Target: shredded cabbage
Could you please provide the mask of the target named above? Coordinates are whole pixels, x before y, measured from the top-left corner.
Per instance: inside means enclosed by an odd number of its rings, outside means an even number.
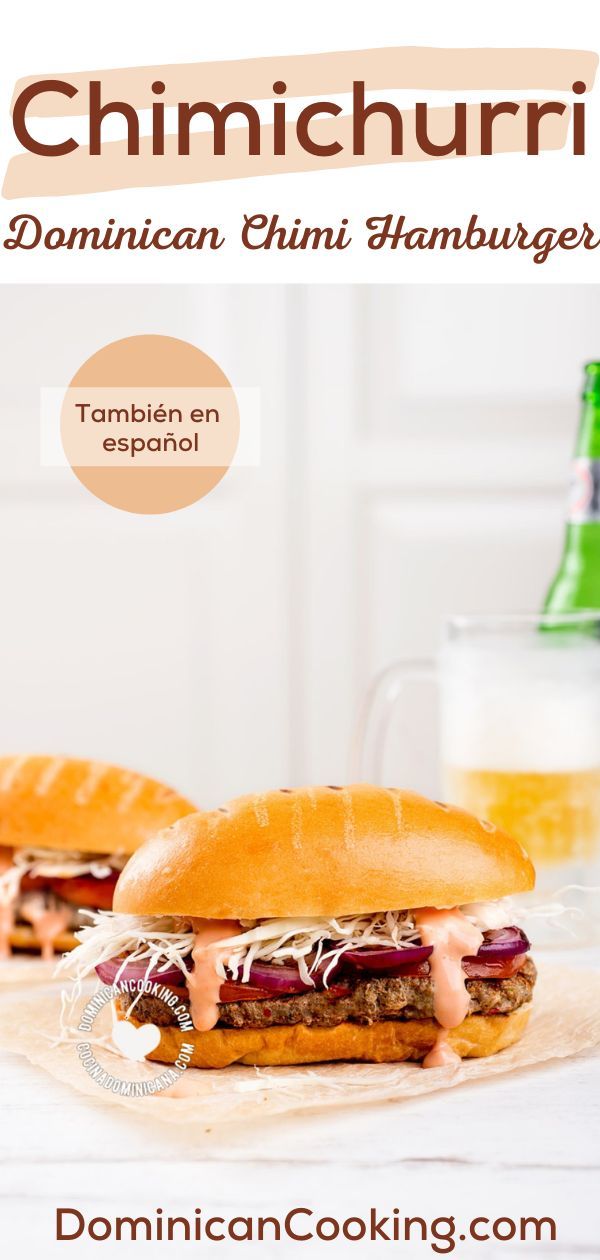
[[[9,864],[0,871],[0,906],[11,906],[15,904],[19,896],[22,880],[26,874],[36,877],[60,879],[76,878],[88,874],[99,880],[106,878],[114,871],[122,870],[126,861],[126,856],[118,854],[110,855],[100,855],[28,848],[15,850],[12,854]]]
[[[222,978],[248,982],[253,963],[259,960],[276,964],[296,963],[304,983],[313,984],[314,971],[324,964],[323,981],[326,987],[329,975],[341,956],[350,949],[373,946],[399,949],[413,945],[420,939],[412,911],[389,911],[371,915],[349,915],[336,918],[299,918],[241,921],[242,933],[219,941],[215,956],[215,968]],[[161,918],[126,915],[113,912],[86,912],[93,922],[76,933],[80,947],[62,959],[58,969],[82,980],[100,964],[116,957],[132,962],[147,962],[149,971],[159,972],[176,965],[186,978],[188,971],[186,962],[194,946],[194,924],[192,919],[165,916]],[[494,926],[507,926],[514,922],[514,909],[506,898],[506,904],[499,903],[495,918],[502,921]],[[490,910],[482,905],[465,907],[473,921],[483,921]]]
[[[522,908],[517,910],[512,898],[506,897],[496,901],[471,903],[461,906],[462,913],[477,927],[482,931],[495,930],[515,924],[518,917],[522,917]]]
[[[191,953],[194,942],[194,933],[191,921],[172,917],[144,917],[121,914],[111,911],[94,912],[86,910],[80,912],[91,919],[91,924],[82,928],[75,934],[80,944],[73,952],[63,955],[57,966],[57,974],[63,972],[74,977],[78,983],[94,971],[97,965],[123,955],[130,961],[148,960],[148,971],[165,970],[174,964],[186,975],[185,958]]]
[[[527,894],[516,900],[510,897],[502,898],[494,902],[474,903],[460,907],[467,918],[483,931],[497,929],[514,924],[522,923],[526,926],[530,921],[543,920],[550,924],[552,928],[569,935],[572,923],[584,917],[584,910],[579,906],[571,905],[561,899],[570,892],[597,894],[600,888],[571,884],[559,888],[551,894],[553,899],[546,902],[537,900],[537,894]]]
[[[101,855],[29,848],[13,851],[13,864],[21,869],[22,875],[26,872],[34,876],[53,878],[74,878],[89,874],[98,879],[107,878],[114,871],[121,871],[125,865],[126,856],[118,854]]]
[[[230,975],[233,979],[248,982],[252,965],[257,959],[275,963],[296,962],[304,983],[313,984],[312,974],[323,964],[327,964],[323,973],[323,980],[326,987],[329,975],[341,956],[350,949],[372,946],[396,948],[414,944],[419,938],[411,912],[390,911],[374,915],[342,916],[335,918],[322,918],[276,919],[240,924],[248,930],[226,942],[220,943],[216,965],[217,972],[225,979]]]
[[[0,907],[9,907],[13,906],[19,895],[22,876],[24,873],[12,864],[0,873]]]

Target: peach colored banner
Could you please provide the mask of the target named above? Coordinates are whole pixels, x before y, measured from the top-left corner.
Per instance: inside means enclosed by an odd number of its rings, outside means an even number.
[[[32,101],[28,115],[40,117],[87,114],[85,95],[90,79],[101,81],[103,97],[125,100],[139,109],[149,107],[155,98],[150,85],[158,79],[166,84],[161,98],[166,105],[182,101],[209,100],[216,103],[235,99],[248,101],[272,98],[272,83],[281,79],[287,84],[287,98],[349,92],[354,79],[364,81],[366,90],[385,88],[453,90],[570,90],[574,81],[583,80],[589,91],[593,85],[598,61],[597,53],[587,50],[516,48],[455,48],[393,47],[250,59],[109,69],[43,77],[65,77],[79,93],[73,100],[57,94],[45,94]],[[39,75],[21,78],[16,85],[12,103],[25,87],[40,80]]]
[[[308,153],[298,142],[293,122],[286,125],[286,156],[273,156],[273,127],[262,126],[263,152],[257,156],[248,154],[248,133],[246,128],[227,129],[227,155],[214,156],[212,132],[192,133],[189,156],[178,155],[175,136],[166,137],[165,154],[161,158],[152,154],[150,137],[141,137],[139,157],[129,157],[125,140],[104,145],[102,153],[91,161],[86,147],[66,156],[49,159],[28,154],[11,159],[2,191],[5,198],[72,195],[130,188],[204,183],[263,176],[405,162],[445,160],[428,155],[419,147],[414,133],[415,111],[403,111],[404,150],[401,156],[390,154],[390,120],[378,114],[369,119],[368,151],[364,156],[352,153],[353,116],[314,120],[311,129],[313,140],[323,146],[337,140],[342,146],[342,152],[326,158]],[[494,123],[494,153],[527,152],[526,102],[521,102],[518,116],[499,116]],[[564,148],[572,110],[567,107],[563,115],[547,115],[540,123],[540,151]],[[454,129],[454,108],[445,106],[428,112],[428,134],[432,143],[446,144]],[[478,104],[466,109],[466,156],[480,155],[480,114]]]
[[[445,49],[395,48],[177,66],[148,67],[80,73],[67,77],[78,93],[72,100],[55,92],[36,97],[27,112],[41,117],[87,113],[87,88],[92,77],[102,83],[102,100],[122,100],[138,110],[157,100],[150,87],[159,78],[166,86],[160,97],[163,106],[183,101],[207,101],[272,99],[275,80],[285,83],[284,96],[315,96],[350,91],[354,80],[365,83],[365,88],[419,88],[426,90],[539,88],[570,91],[575,80],[591,89],[599,59],[594,52],[556,49]],[[334,156],[308,152],[299,139],[295,121],[285,123],[285,155],[276,157],[275,128],[265,123],[260,125],[260,153],[250,155],[248,126],[226,129],[226,156],[215,156],[213,130],[190,134],[189,154],[179,155],[176,135],[166,136],[164,155],[153,154],[151,136],[141,137],[139,156],[129,156],[125,141],[107,142],[91,161],[88,148],[82,146],[65,156],[39,156],[26,151],[10,160],[2,190],[5,198],[70,195],[135,187],[167,186],[388,163],[439,160],[448,155],[425,153],[416,136],[416,111],[402,110],[402,154],[391,154],[391,121],[381,113],[368,117],[365,155],[354,154],[353,114],[312,118],[310,125],[311,140],[318,146],[336,144],[342,147]],[[518,102],[518,114],[494,119],[492,152],[496,153],[527,151],[526,102]],[[427,137],[434,145],[447,146],[455,134],[456,114],[453,106],[427,110]],[[539,150],[565,147],[571,114],[568,106],[562,115],[549,113],[540,123]],[[481,153],[481,107],[472,103],[467,107],[465,157]],[[19,80],[16,93],[37,79]]]

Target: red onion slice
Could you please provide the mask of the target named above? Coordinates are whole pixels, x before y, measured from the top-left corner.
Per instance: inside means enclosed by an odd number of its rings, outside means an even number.
[[[252,988],[262,989],[271,993],[289,994],[309,992],[315,988],[323,988],[323,975],[329,963],[321,963],[314,973],[314,985],[308,984],[303,980],[296,964],[279,964],[264,962],[256,962],[251,967],[247,986],[239,979],[233,983],[237,989],[248,988],[249,994]],[[181,988],[185,983],[185,977],[179,968],[172,965],[160,971],[157,964],[154,969],[148,971],[149,960],[145,960],[125,963],[123,958],[115,958],[96,965],[96,972],[104,984],[113,984],[119,972],[119,981],[136,984],[145,980]],[[329,973],[332,980],[339,969],[337,965]],[[236,1000],[242,1000],[241,995]]]
[[[154,964],[154,969],[149,970],[149,959],[127,962],[122,958],[117,957],[98,964],[95,969],[97,974],[104,984],[110,985],[114,984],[117,977],[119,981],[136,984],[147,980],[154,983],[161,983],[169,986],[182,987],[185,983],[185,979],[181,971],[177,966],[171,965],[161,971],[159,962]]]
[[[484,940],[476,956],[470,956],[468,960],[473,961],[475,957],[482,962],[507,960],[517,955],[527,953],[530,948],[530,942],[522,930],[515,926],[511,926],[500,929],[484,932]]]
[[[249,984],[268,990],[273,993],[288,994],[309,992],[324,987],[324,975],[331,963],[331,959],[320,963],[312,975],[313,984],[307,983],[302,977],[296,964],[283,964],[257,961],[252,964],[249,974]],[[328,973],[328,983],[333,980],[339,969],[339,964],[335,964]]]
[[[412,965],[424,962],[430,957],[433,950],[433,946],[408,946],[401,948],[385,947],[365,947],[353,950],[348,950],[342,958],[356,968],[376,974],[393,971],[407,965]]]
[[[374,975],[395,972],[402,975],[402,969],[423,963],[431,956],[432,946],[408,946],[397,949],[384,947],[367,947],[347,951],[343,956],[344,961],[356,968]],[[519,928],[512,926],[497,930],[487,931],[477,956],[468,956],[464,961],[473,965],[477,960],[481,963],[501,963],[529,951],[530,944],[526,936]]]

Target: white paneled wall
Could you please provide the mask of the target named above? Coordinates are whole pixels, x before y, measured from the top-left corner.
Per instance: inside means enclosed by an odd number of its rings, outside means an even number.
[[[0,748],[53,749],[123,762],[160,775],[207,803],[290,775],[289,691],[292,672],[287,629],[289,575],[286,528],[285,297],[283,291],[156,289],[148,287],[89,290],[76,288],[3,290],[6,358],[2,370],[0,569],[3,597],[0,624]],[[122,335],[151,331],[187,337],[218,359],[235,382],[262,388],[263,457],[261,467],[232,471],[216,491],[193,509],[156,519],[121,513],[91,498],[67,470],[41,469],[38,456],[38,387],[67,384],[75,369],[95,348]]]
[[[0,749],[58,749],[122,761],[163,776],[208,804],[239,791],[311,779],[337,782],[347,773],[349,735],[360,696],[372,673],[399,655],[428,654],[436,644],[441,616],[450,611],[536,608],[558,558],[569,453],[577,420],[581,362],[600,353],[600,293],[593,287],[179,288],[74,287],[2,290],[3,360],[0,378],[0,575]],[[38,452],[38,393],[41,386],[66,384],[80,363],[102,343],[136,332],[162,332],[191,339],[219,360],[234,383],[262,389],[262,461],[259,469],[235,469],[205,501],[173,517],[139,518],[95,502],[67,471],[40,468]],[[414,694],[390,745],[390,776],[434,787],[431,698]]]
[[[311,290],[306,299],[310,372],[306,411],[309,453],[306,461],[306,548],[303,559],[306,643],[302,666],[304,688],[304,775],[344,776],[348,733],[369,677],[399,656],[428,656],[436,647],[443,615],[453,612],[537,609],[560,555],[569,457],[577,424],[582,361],[600,355],[600,291],[593,287],[409,287]],[[436,790],[431,697],[422,691],[409,694],[400,732],[391,733],[387,771],[390,780]]]

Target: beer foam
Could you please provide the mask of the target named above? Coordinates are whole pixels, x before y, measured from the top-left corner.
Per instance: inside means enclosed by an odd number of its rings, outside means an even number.
[[[441,748],[443,764],[463,769],[529,772],[570,772],[600,768],[600,645],[597,640],[538,634],[527,647],[511,646],[490,637],[480,644],[449,644],[442,656]]]

